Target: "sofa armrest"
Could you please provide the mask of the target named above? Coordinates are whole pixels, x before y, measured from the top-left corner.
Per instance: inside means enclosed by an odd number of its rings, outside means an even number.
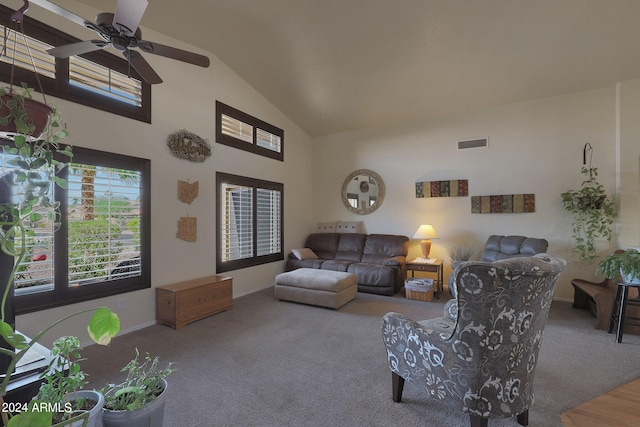
[[[390,266],[395,266],[400,267],[404,265],[405,263],[406,258],[403,256],[397,256],[388,259],[384,261],[383,265]]]

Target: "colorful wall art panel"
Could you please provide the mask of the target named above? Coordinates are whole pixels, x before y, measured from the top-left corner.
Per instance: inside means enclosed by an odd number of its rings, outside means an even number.
[[[444,181],[436,181],[416,182],[416,198],[441,197],[464,197],[468,196],[468,180],[448,180]]]
[[[512,195],[471,196],[471,213],[526,213],[535,212],[535,194],[514,194]]]

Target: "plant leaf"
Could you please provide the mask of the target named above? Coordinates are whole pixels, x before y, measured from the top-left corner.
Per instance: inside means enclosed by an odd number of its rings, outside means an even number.
[[[21,412],[10,419],[7,427],[48,427],[52,425],[53,416],[52,412],[40,411],[39,402],[33,401],[29,403],[28,411]]]
[[[118,316],[108,308],[102,307],[95,311],[89,322],[87,329],[88,332],[93,341],[101,345],[108,345],[113,337],[120,331],[120,322]]]
[[[0,324],[0,335],[6,342],[12,346],[17,349],[22,349],[28,346],[27,345],[26,338],[22,335],[14,332],[13,328],[6,322],[2,321]]]

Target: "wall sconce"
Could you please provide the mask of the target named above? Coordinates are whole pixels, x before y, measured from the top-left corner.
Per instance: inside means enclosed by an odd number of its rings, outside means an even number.
[[[438,238],[437,234],[434,229],[431,225],[421,225],[416,232],[412,238],[421,240],[422,253],[424,258],[429,259],[429,254],[431,246],[431,242],[430,239]]]

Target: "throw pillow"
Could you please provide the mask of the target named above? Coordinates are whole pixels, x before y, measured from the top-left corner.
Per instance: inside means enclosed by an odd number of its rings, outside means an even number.
[[[317,255],[309,248],[302,248],[300,249],[292,249],[292,252],[296,258],[300,260],[311,259],[318,259]]]
[[[321,233],[332,233],[336,232],[336,222],[327,222],[323,223],[318,223],[316,228],[316,232]]]

